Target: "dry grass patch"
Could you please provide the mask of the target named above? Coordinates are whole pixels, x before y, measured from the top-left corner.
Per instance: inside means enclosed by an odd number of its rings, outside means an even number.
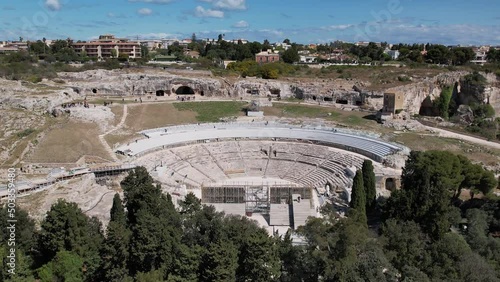
[[[445,150],[466,156],[473,162],[480,162],[486,165],[495,165],[500,162],[500,150],[487,148],[456,139],[439,137],[430,135],[423,135],[416,133],[401,133],[394,136],[394,141],[401,143],[413,150],[425,151],[430,150]]]
[[[123,134],[109,134],[105,136],[104,137],[105,141],[109,144],[111,148],[115,148],[117,146],[127,143],[132,142],[137,139],[143,138],[145,137],[141,135],[136,133],[127,133]]]
[[[110,108],[112,112],[115,116],[114,120],[112,124],[113,126],[117,126],[120,122],[123,116],[123,106],[121,105],[114,105],[110,107]]]
[[[170,103],[157,103],[151,104],[128,105],[128,115],[125,124],[132,132],[136,132],[147,129],[179,124],[194,123],[196,122],[196,113],[191,111],[179,111]]]
[[[58,125],[46,132],[45,137],[40,142],[33,154],[31,161],[45,163],[64,163],[75,162],[84,155],[92,155],[101,157],[106,159],[110,159],[109,155],[98,139],[100,133],[97,124],[77,122],[67,122]]]
[[[320,118],[326,121],[332,121],[338,124],[344,125],[348,127],[366,130],[373,130],[385,132],[381,125],[376,122],[374,114],[368,112],[352,111],[347,111],[336,108],[315,105],[294,103],[273,103],[273,107],[263,107],[262,109],[266,116],[272,116],[292,118],[299,118],[303,117],[308,118]]]

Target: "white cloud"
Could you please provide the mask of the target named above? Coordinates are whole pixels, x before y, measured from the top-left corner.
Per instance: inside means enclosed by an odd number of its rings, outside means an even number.
[[[61,4],[59,0],[46,0],[45,2],[45,6],[49,9],[53,11],[60,10],[61,8]]]
[[[234,10],[245,10],[247,9],[246,4],[246,0],[201,0],[199,1],[210,3],[212,3],[214,7],[219,9]]]
[[[180,34],[162,33],[149,33],[145,34],[141,34],[139,37],[139,39],[163,39],[170,38],[168,39],[175,38],[182,38],[183,36],[184,35]],[[137,35],[128,35],[130,36],[125,36],[130,39],[135,40],[137,39]]]
[[[214,2],[214,6],[217,8],[223,9],[234,10],[246,10],[246,5],[245,0],[219,0]]]
[[[234,24],[233,23],[233,27],[238,28],[245,28],[249,27],[249,26],[248,22],[247,22],[243,20],[239,21]]]
[[[352,24],[344,24],[342,25],[332,25],[321,28],[325,30],[331,30],[329,31],[336,30],[345,30],[356,26]]]
[[[160,4],[167,4],[175,0],[129,0],[129,2],[141,2],[145,3]]]
[[[141,15],[146,16],[150,15],[154,12],[151,9],[147,8],[142,8],[138,10],[137,9],[137,13]]]
[[[224,16],[224,12],[219,10],[206,9],[200,6],[197,6],[195,9],[195,16],[198,17],[204,18],[204,17],[223,18]]]

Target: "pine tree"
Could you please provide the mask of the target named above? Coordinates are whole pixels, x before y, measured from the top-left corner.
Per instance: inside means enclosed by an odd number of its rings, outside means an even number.
[[[365,160],[362,165],[363,182],[366,198],[366,208],[369,212],[371,209],[372,211],[375,206],[376,202],[376,185],[375,180],[376,182],[373,164],[371,160]]]
[[[351,198],[350,207],[357,210],[362,214],[366,214],[366,199],[365,190],[363,182],[363,175],[361,170],[358,170],[354,178],[353,183]]]

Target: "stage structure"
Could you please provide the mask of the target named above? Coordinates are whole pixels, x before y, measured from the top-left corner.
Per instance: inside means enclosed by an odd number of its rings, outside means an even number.
[[[202,199],[202,203],[209,204],[245,204],[245,212],[247,216],[252,216],[253,213],[259,213],[269,215],[271,210],[271,205],[279,204],[284,205],[291,205],[294,200],[292,197],[295,195],[301,199],[306,200],[312,199],[313,195],[311,187],[299,187],[287,185],[224,185],[220,186],[201,186]]]

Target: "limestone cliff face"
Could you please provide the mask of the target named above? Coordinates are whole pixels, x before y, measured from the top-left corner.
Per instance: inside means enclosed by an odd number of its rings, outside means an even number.
[[[482,75],[486,77],[488,83],[487,87],[485,89],[485,95],[487,99],[490,104],[494,109],[497,117],[500,116],[500,81],[497,76],[497,75],[491,73],[489,74],[484,74]]]
[[[244,97],[249,95],[254,96],[267,97],[267,95],[277,96],[278,94],[283,98],[294,96],[293,87],[290,83],[282,81],[273,81],[261,79],[248,78],[244,80],[240,80],[233,84],[231,87],[232,96]]]
[[[22,109],[31,111],[32,113],[41,114],[45,113],[60,105],[61,104],[70,102],[82,98],[79,94],[75,93],[72,89],[65,86],[53,87],[47,85],[48,81],[44,80],[38,84],[24,83],[20,81],[13,81],[0,78],[0,110],[5,109]]]
[[[439,96],[444,85],[454,85],[459,82],[460,78],[469,72],[456,71],[458,72],[449,72],[440,74],[434,77],[428,78],[418,82],[402,86],[387,89],[385,92],[400,92],[404,93],[404,109],[411,114],[418,114],[423,101],[429,96],[432,101]],[[375,109],[381,109],[383,105],[383,98],[373,98],[367,99],[367,103]]]
[[[139,95],[156,95],[156,91],[163,91],[166,95],[175,93],[182,86],[187,87],[193,91],[193,94],[200,94],[204,96],[228,96],[229,93],[219,80],[210,78],[204,78],[182,77],[170,74],[150,73],[124,73],[119,70],[110,71],[102,70],[89,71],[78,73],[60,73],[59,77],[63,79],[68,80],[70,85],[78,92],[82,94],[91,96],[96,95],[111,95],[116,96]],[[191,93],[182,93],[186,95]]]

